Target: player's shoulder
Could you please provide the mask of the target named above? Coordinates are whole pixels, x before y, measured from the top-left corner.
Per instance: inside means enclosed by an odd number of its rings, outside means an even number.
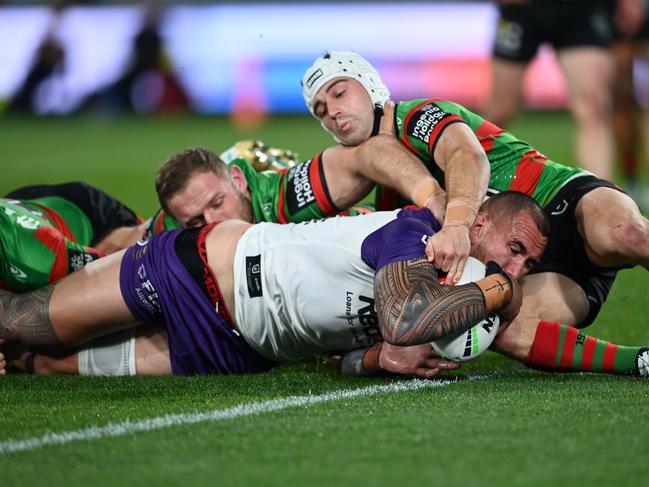
[[[396,107],[398,115],[399,114],[422,110],[429,110],[433,108],[449,110],[456,110],[467,109],[462,105],[453,101],[440,98],[423,98],[397,102]]]

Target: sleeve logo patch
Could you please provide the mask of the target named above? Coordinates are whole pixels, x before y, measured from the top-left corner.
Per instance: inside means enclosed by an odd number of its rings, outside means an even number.
[[[289,213],[293,215],[311,203],[315,201],[315,197],[310,177],[310,167],[313,160],[309,160],[290,169],[287,175],[287,186],[286,201]]]
[[[263,295],[261,272],[261,255],[254,256],[246,256],[246,277],[248,290],[250,298],[259,297]]]
[[[68,262],[70,271],[75,272],[83,268],[88,264],[93,261],[99,257],[92,254],[82,252],[76,250],[68,249]]]
[[[407,131],[407,135],[415,138],[429,145],[430,139],[432,133],[440,122],[451,115],[443,110],[437,105],[433,103],[430,103],[417,110],[417,111],[408,122]]]

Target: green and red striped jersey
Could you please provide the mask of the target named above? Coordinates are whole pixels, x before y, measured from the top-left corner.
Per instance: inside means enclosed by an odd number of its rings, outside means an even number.
[[[89,246],[94,236],[91,224],[84,212],[71,202],[59,197],[46,197],[24,201],[9,199],[0,199],[0,287],[15,292],[25,292],[33,290],[55,281],[99,258],[102,254]]]
[[[365,213],[369,210],[362,208],[354,208],[344,211],[335,206],[329,194],[324,175],[322,164],[322,153],[313,158],[290,168],[277,171],[271,170],[257,172],[247,160],[242,158],[233,159],[229,164],[239,166],[247,180],[253,212],[256,222],[267,222],[280,223],[299,222],[322,218],[340,214],[354,214]],[[155,235],[163,231],[180,228],[179,224],[160,208],[149,222],[147,236]]]
[[[585,174],[582,169],[567,166],[551,161],[529,144],[460,105],[452,102],[434,99],[422,99],[398,103],[395,112],[396,131],[399,138],[426,166],[434,177],[444,186],[444,174],[435,161],[433,156],[436,145],[445,128],[454,123],[465,123],[472,129],[486,153],[491,167],[489,189],[497,191],[514,190],[521,191],[535,199],[541,206],[545,206],[566,182],[578,175]],[[378,201],[376,209],[387,209],[399,205],[394,194],[383,190],[377,192]]]

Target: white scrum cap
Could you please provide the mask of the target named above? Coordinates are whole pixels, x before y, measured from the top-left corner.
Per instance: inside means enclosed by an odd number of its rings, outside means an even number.
[[[315,116],[313,108],[315,96],[323,85],[332,79],[342,77],[355,79],[363,86],[368,93],[373,104],[383,106],[384,102],[390,99],[390,92],[381,79],[377,70],[366,60],[355,52],[347,51],[330,51],[323,56],[316,59],[312,66],[307,69],[301,82],[303,89],[303,96],[310,113]]]

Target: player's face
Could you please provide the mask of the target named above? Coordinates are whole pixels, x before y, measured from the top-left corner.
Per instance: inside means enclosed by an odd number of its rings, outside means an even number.
[[[374,113],[372,103],[368,93],[358,81],[348,78],[334,78],[325,84],[318,92],[314,100],[314,112],[316,116],[331,133],[345,145],[357,145],[366,139],[370,137],[374,121]]]
[[[219,177],[211,171],[202,171],[194,174],[182,190],[177,193],[169,200],[168,205],[171,214],[183,228],[194,228],[217,221],[222,221],[230,219],[240,219],[254,224],[254,219],[250,202],[246,194],[247,185],[240,170],[230,169],[231,179],[226,180]]]
[[[513,278],[517,279],[527,274],[539,260],[547,243],[547,238],[543,237],[531,217],[525,213],[520,212],[513,219],[501,218],[490,219],[482,213],[479,214],[471,231],[472,255],[484,262],[495,261]]]

